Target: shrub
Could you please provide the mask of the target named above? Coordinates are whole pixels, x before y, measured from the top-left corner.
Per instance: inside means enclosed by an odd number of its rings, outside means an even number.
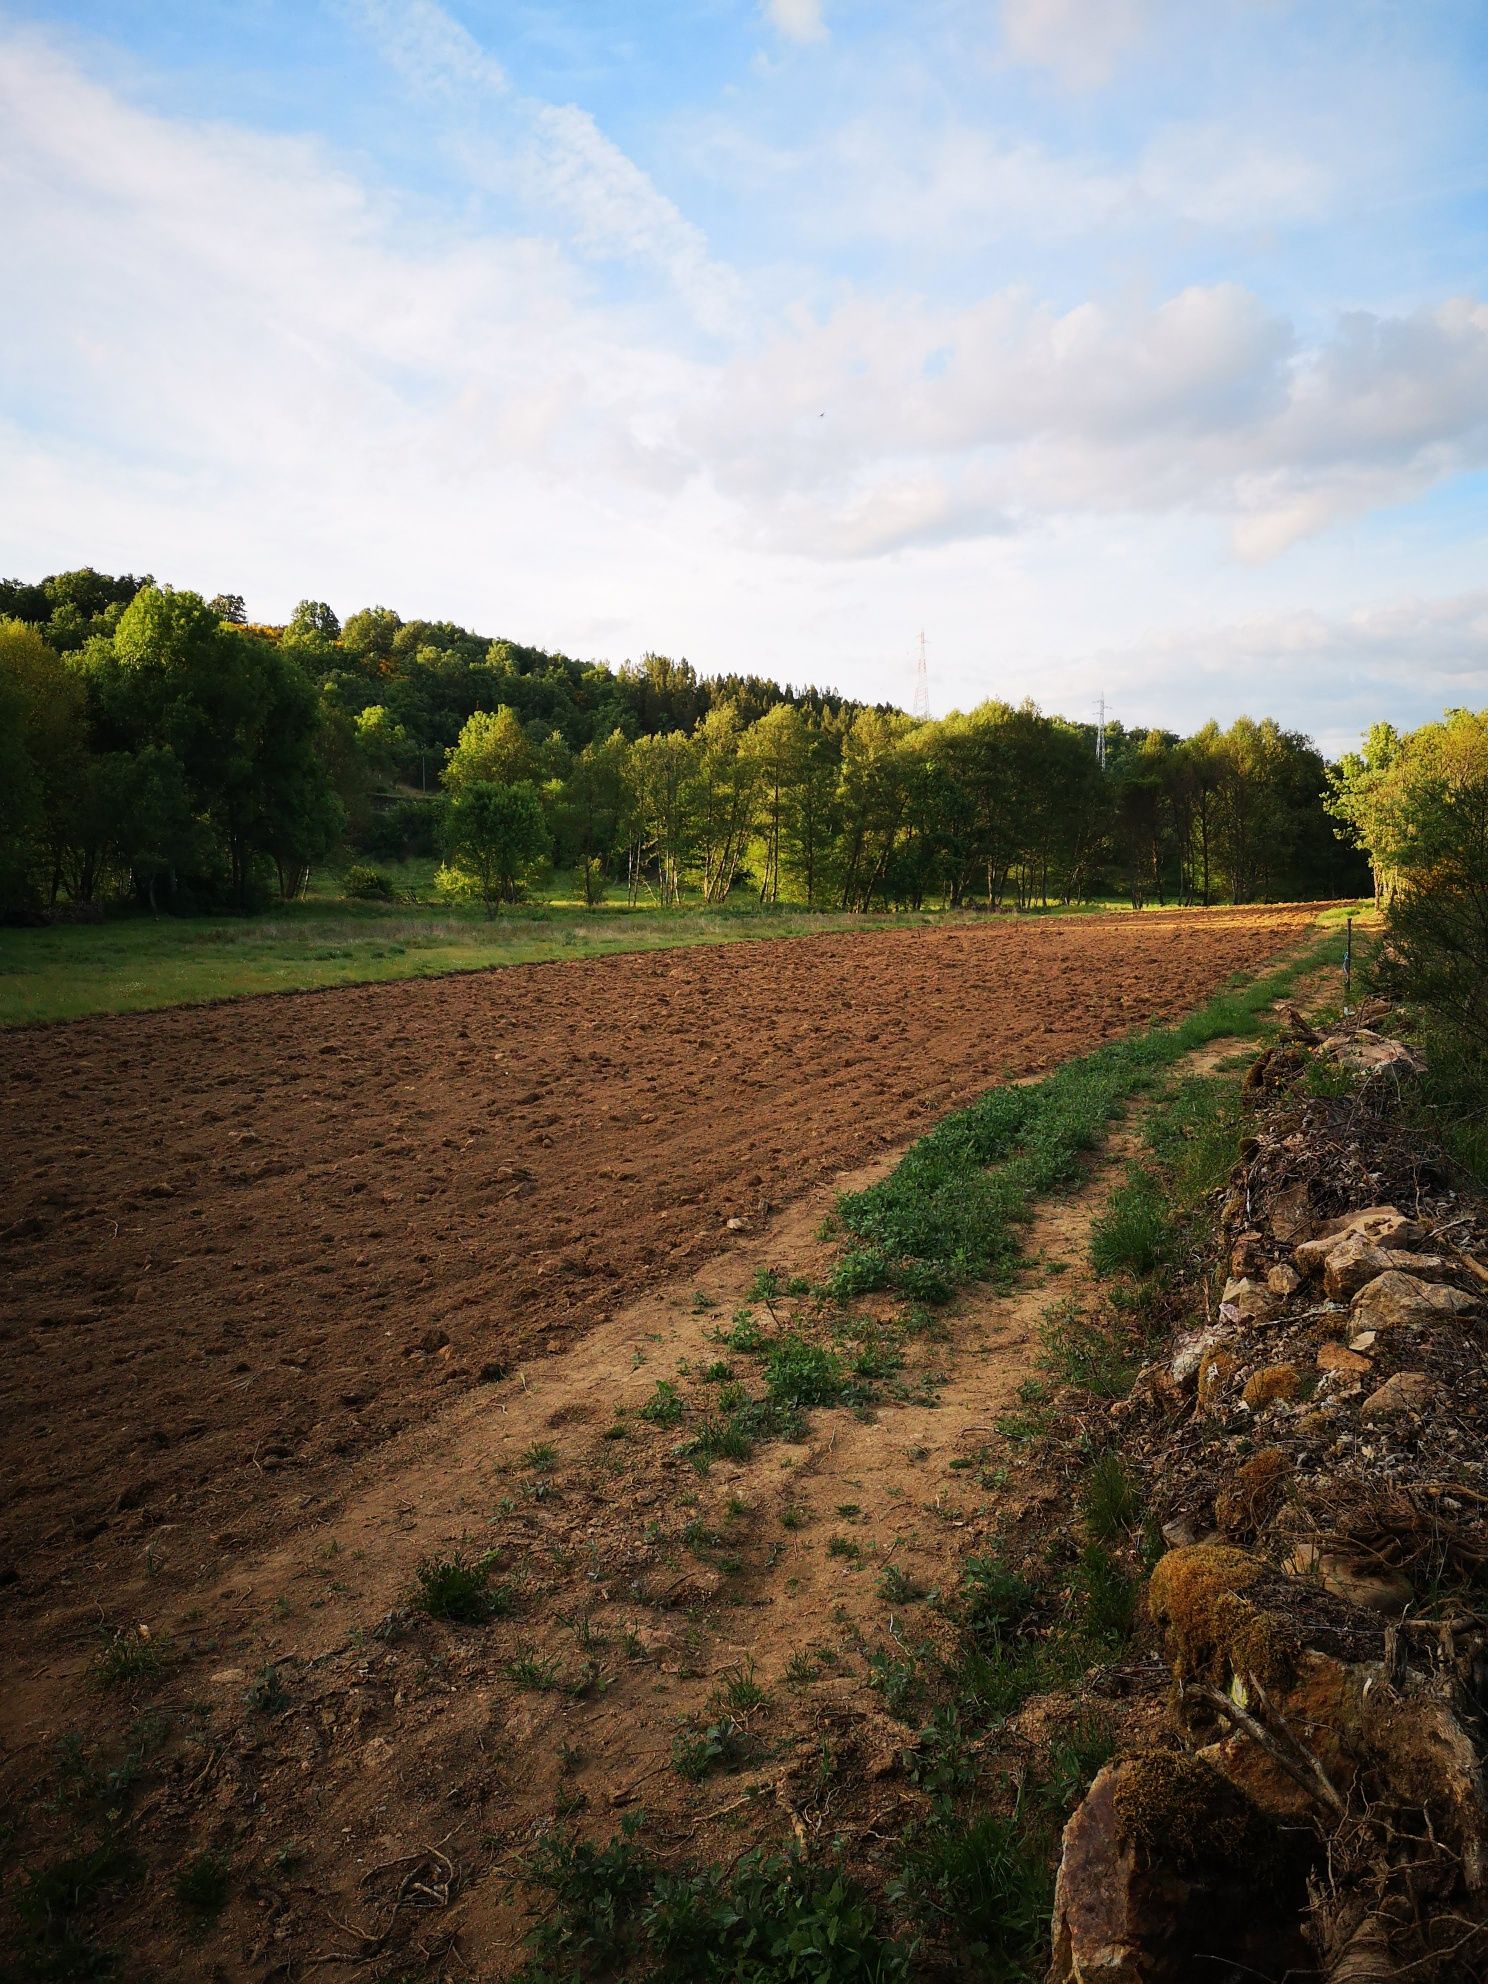
[[[1094,1269],[1104,1275],[1125,1272],[1137,1275],[1151,1274],[1167,1256],[1170,1240],[1168,1195],[1161,1182],[1141,1165],[1130,1164],[1126,1182],[1113,1191],[1103,1212],[1092,1225],[1089,1256]]]
[[[432,1617],[460,1624],[480,1624],[511,1611],[515,1597],[509,1584],[491,1586],[490,1579],[496,1560],[493,1552],[472,1560],[459,1550],[448,1558],[423,1560],[416,1568],[417,1587],[416,1602]]]
[[[342,880],[342,892],[345,897],[355,900],[370,900],[391,901],[393,894],[392,884],[387,875],[369,864],[354,864],[345,871]]]

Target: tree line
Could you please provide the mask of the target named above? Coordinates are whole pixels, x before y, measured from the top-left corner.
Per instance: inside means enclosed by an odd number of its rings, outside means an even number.
[[[12,912],[125,898],[158,909],[249,908],[272,891],[292,900],[319,863],[356,858],[357,887],[379,888],[375,862],[439,852],[441,887],[495,905],[515,899],[546,862],[573,874],[584,899],[720,904],[732,897],[862,910],[927,905],[1017,907],[1119,894],[1137,905],[1330,896],[1358,891],[1363,866],[1325,809],[1329,770],[1310,740],[1265,718],[1178,734],[1109,726],[1103,767],[1092,727],[994,700],[934,722],[754,675],[700,676],[689,663],[653,654],[615,669],[371,607],[341,623],[326,603],[306,600],[284,627],[250,623],[242,597],[201,595],[89,570],[0,585],[0,906]]]

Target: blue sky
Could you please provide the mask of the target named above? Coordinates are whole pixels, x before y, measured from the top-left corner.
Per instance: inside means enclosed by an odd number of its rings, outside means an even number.
[[[998,694],[1084,715],[1099,692],[1131,723],[1272,712],[1339,749],[1377,714],[1415,723],[1450,702],[1488,701],[1488,173],[1483,165],[1488,16],[1468,0],[717,0],[449,0],[106,1],[0,7],[0,240],[13,301],[0,316],[0,565],[27,575],[85,561],[244,594],[256,616],[279,618],[310,593],[346,612],[375,601],[617,661],[649,648],[907,701],[916,635],[925,628],[936,710]]]

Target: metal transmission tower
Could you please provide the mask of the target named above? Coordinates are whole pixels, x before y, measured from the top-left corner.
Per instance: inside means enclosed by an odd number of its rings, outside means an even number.
[[[919,635],[917,657],[915,667],[915,684],[912,702],[912,715],[918,719],[929,719],[930,713],[925,637],[923,630]]]
[[[1098,764],[1101,770],[1105,771],[1107,759],[1106,738],[1106,706],[1103,692],[1098,699],[1098,717],[1096,739],[1096,752]]]

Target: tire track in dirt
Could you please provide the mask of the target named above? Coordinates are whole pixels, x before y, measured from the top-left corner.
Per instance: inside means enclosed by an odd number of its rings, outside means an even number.
[[[1302,935],[1315,912],[1286,907],[847,934],[653,953],[140,1015],[0,1034],[5,1164],[2,1445],[11,1492],[0,1551],[10,1629],[43,1613],[80,1634],[104,1591],[115,1609],[158,1577],[154,1595],[212,1578],[257,1540],[322,1519],[385,1442],[523,1355],[562,1349],[639,1289],[714,1251],[731,1216],[755,1222],[822,1179],[906,1138],[998,1079],[1035,1073],[1137,1024],[1190,1010],[1236,970],[1253,969]]]

